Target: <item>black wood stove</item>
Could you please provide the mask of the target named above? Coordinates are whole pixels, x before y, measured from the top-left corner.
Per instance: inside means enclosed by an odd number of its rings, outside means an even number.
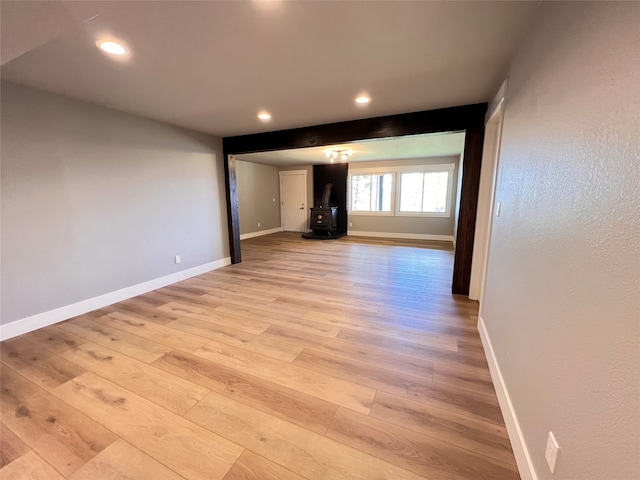
[[[322,199],[322,204],[318,207],[311,208],[310,224],[309,227],[313,232],[302,234],[302,238],[317,239],[322,239],[339,238],[345,234],[335,234],[338,227],[337,216],[338,207],[334,206],[329,206],[329,201],[333,184],[329,182],[325,187],[324,193]]]
[[[316,230],[330,232],[335,231],[337,226],[337,207],[323,206],[315,208],[311,208],[311,213],[310,228],[315,231]]]

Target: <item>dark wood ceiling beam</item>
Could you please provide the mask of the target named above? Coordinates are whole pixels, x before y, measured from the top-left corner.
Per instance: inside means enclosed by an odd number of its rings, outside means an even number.
[[[227,154],[237,154],[328,145],[362,140],[451,131],[460,131],[475,126],[483,126],[487,103],[477,104],[364,119],[262,133],[223,138],[224,149]]]

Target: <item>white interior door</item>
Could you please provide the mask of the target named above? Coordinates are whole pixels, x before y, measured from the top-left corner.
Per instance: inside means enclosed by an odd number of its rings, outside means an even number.
[[[301,232],[307,230],[307,226],[308,214],[307,210],[306,171],[296,171],[286,172],[280,172],[281,202],[281,216],[283,231],[292,231]]]

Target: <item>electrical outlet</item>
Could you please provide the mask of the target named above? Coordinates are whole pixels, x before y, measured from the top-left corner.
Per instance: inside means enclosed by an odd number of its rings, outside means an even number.
[[[545,458],[547,462],[550,469],[551,473],[555,473],[556,465],[560,448],[555,438],[554,434],[550,430],[548,437],[545,453]]]
[[[349,227],[353,227],[353,223],[351,222],[349,222]]]
[[[176,255],[175,254],[174,259],[175,264],[180,264],[181,262],[181,257],[180,255]]]
[[[273,203],[277,202],[276,201],[276,199],[274,196],[272,199]]]
[[[259,221],[257,224],[258,227],[261,227],[261,223]]]

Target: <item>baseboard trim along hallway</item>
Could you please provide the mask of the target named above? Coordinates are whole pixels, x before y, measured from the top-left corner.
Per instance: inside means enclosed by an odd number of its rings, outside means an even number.
[[[14,321],[4,325],[0,325],[0,341],[6,340],[86,313],[157,289],[231,264],[230,256],[222,259],[188,269],[111,292],[52,310]]]
[[[259,237],[260,236],[281,232],[283,231],[283,227],[276,227],[278,228],[273,228],[271,229],[258,231],[242,234],[240,236],[240,240],[242,240]]]
[[[424,240],[453,242],[455,238],[451,235],[421,234],[407,233],[381,232],[359,231],[349,230],[347,235],[351,236],[370,237],[380,238]]]
[[[484,350],[486,355],[489,368],[500,406],[511,443],[514,454],[522,480],[538,480],[535,470],[512,403],[503,377],[498,363],[485,325],[483,319],[478,317],[478,329]]]

